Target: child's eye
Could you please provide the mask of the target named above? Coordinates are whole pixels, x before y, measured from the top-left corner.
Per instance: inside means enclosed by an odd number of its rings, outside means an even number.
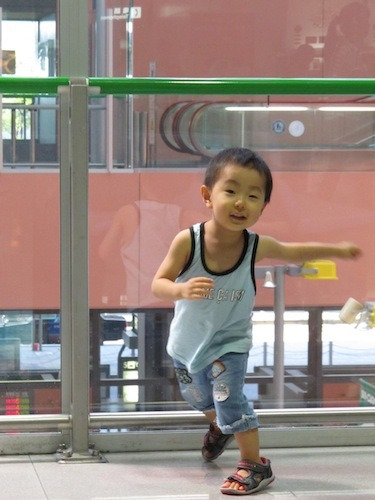
[[[258,199],[258,196],[256,195],[249,195],[249,198],[254,199]]]
[[[229,194],[234,194],[234,190],[228,189],[224,191]]]

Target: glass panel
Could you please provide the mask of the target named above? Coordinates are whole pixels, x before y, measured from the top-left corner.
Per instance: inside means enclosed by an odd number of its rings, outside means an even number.
[[[0,414],[5,415],[38,414],[44,413],[51,414],[61,413],[60,390],[60,332],[59,315],[55,313],[9,310],[3,310],[0,319],[0,398]]]
[[[272,201],[254,230],[282,239],[335,241],[350,238],[365,249],[373,243],[367,227],[374,210],[372,181],[374,138],[374,96],[138,96],[115,95],[91,101],[90,166],[109,170],[109,175],[90,170],[90,297],[93,359],[92,388],[96,395],[92,406],[94,411],[140,410],[188,408],[180,397],[165,346],[173,311],[171,305],[157,302],[150,293],[150,282],[172,239],[179,230],[208,217],[199,194],[203,171],[212,155],[225,146],[246,146],[258,150],[273,169],[275,188]],[[136,6],[126,0],[102,0],[89,3],[92,38],[91,76],[138,77],[371,77],[374,58],[375,5],[342,0],[262,0],[225,2],[192,1],[188,3],[140,0]],[[367,254],[357,263],[339,262],[337,270],[340,280],[311,280],[286,274],[284,327],[285,383],[281,406],[289,407],[359,405],[360,375],[373,384],[373,359],[369,359],[369,371],[363,372],[359,362],[352,368],[348,362],[342,374],[335,360],[336,338],[349,328],[354,336],[358,331],[339,322],[338,311],[349,295],[371,301],[371,265]],[[249,363],[247,393],[258,408],[280,407],[280,399],[274,388],[275,322],[272,311],[276,295],[258,280],[253,347]],[[114,340],[103,340],[103,314],[117,314],[124,330]],[[350,398],[338,397],[343,378],[350,386]],[[363,343],[372,348],[371,332]],[[353,275],[367,278],[353,281]]]
[[[173,96],[159,95],[122,97],[118,95],[91,99],[90,108],[90,167],[111,169],[152,167],[169,168],[201,168],[206,166],[210,158],[223,148],[232,146],[249,147],[262,153],[265,157],[274,159],[273,170],[372,170],[374,166],[372,161],[375,144],[375,131],[374,126],[375,102],[372,96],[303,96],[281,96]]]
[[[372,77],[375,44],[373,34],[375,6],[372,2],[356,2],[349,0],[256,0],[249,2],[234,0],[229,4],[224,0],[212,2],[197,0],[182,3],[178,0],[160,0],[156,2],[140,0],[135,3],[124,0],[98,0],[89,3],[94,47],[91,76],[116,76],[205,77]]]
[[[364,228],[373,210],[372,148],[335,147],[326,135],[320,135],[318,113],[326,113],[316,108],[316,98],[311,98],[313,111],[306,111],[311,120],[313,133],[308,144],[291,152],[289,148],[265,148],[260,151],[273,170],[275,189],[272,200],[254,229],[259,234],[270,234],[282,240],[309,241],[340,241],[348,236],[363,248],[364,256],[356,262],[339,261],[332,272],[312,277],[298,266],[282,265],[285,281],[282,285],[286,311],[284,315],[282,351],[276,349],[276,327],[273,309],[277,300],[275,288],[263,287],[264,278],[258,278],[253,342],[248,368],[246,392],[257,408],[359,406],[362,380],[374,384],[374,358],[370,354],[359,361],[360,353],[350,361],[339,349],[350,349],[351,336],[371,352],[374,338],[369,317],[365,332],[344,324],[339,319],[339,310],[349,296],[360,297],[362,301],[372,300],[371,265],[367,250],[373,237]],[[188,101],[175,100],[175,96],[135,96],[136,112],[146,112],[150,103],[156,103],[156,168],[145,167],[143,163],[134,163],[134,168],[125,168],[126,145],[121,140],[122,132],[113,136],[112,148],[113,160],[108,173],[90,170],[90,298],[94,368],[92,373],[93,411],[131,411],[181,409],[189,409],[179,394],[171,361],[165,350],[173,310],[170,303],[163,303],[153,297],[150,290],[151,281],[173,238],[178,231],[210,216],[201,200],[200,188],[208,159],[177,150],[177,142],[167,150],[160,123],[171,119],[168,114],[175,101],[182,104],[174,110],[182,110]],[[373,111],[336,111],[330,115],[331,129],[349,130],[362,115],[364,127],[369,127]],[[229,126],[218,130],[219,117],[214,112],[203,128],[214,145],[219,142]],[[186,128],[202,101],[195,95],[189,102],[193,110],[181,124],[180,139],[191,140]],[[275,370],[282,354],[283,394],[277,393]],[[276,132],[269,126],[263,126],[261,139],[269,146]],[[298,108],[301,104],[298,97],[289,96],[290,105]],[[305,111],[282,110],[284,120],[291,113],[305,113]],[[317,135],[326,141],[327,151],[316,141]],[[117,130],[117,115],[113,113],[112,129]],[[236,96],[223,98],[225,102],[236,102]],[[368,276],[367,280],[353,280],[353,276]],[[225,113],[214,98],[213,107]],[[115,157],[118,151],[123,151],[124,157]],[[271,277],[275,278],[275,268],[271,266]],[[91,138],[95,137],[95,125],[91,130]],[[115,96],[119,104],[125,98]],[[185,158],[181,163],[171,158]],[[330,104],[339,101],[331,96]],[[107,327],[112,332],[105,338]],[[295,138],[288,131],[290,141]],[[214,129],[209,133],[209,122]],[[177,137],[170,135],[170,142]]]
[[[61,413],[60,376],[60,287],[59,176],[54,173],[41,172],[37,170],[15,172],[9,168],[1,171],[0,221],[1,231],[0,350],[0,415],[55,413]],[[55,75],[56,61],[56,1],[32,2],[14,0],[1,3],[1,46],[3,53],[3,73],[20,77],[46,77]],[[55,97],[44,97],[17,95],[4,97],[2,103],[2,142],[4,166],[15,167],[58,166],[57,147],[57,111],[58,103]]]
[[[16,0],[12,2],[3,2],[0,12],[1,28],[1,38],[0,45],[3,56],[2,74],[13,75],[19,77],[43,77],[56,76],[57,72],[56,13],[56,0],[49,0],[45,2],[39,2],[31,8],[28,1],[22,0]],[[2,113],[3,161],[5,167],[58,167],[58,143],[57,138],[58,122],[56,98],[52,97],[19,96],[3,98]]]

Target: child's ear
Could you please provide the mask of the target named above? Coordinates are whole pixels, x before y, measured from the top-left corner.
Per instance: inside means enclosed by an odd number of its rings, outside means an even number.
[[[211,208],[212,205],[211,200],[211,193],[208,187],[204,185],[202,185],[201,188],[201,194],[206,207]]]

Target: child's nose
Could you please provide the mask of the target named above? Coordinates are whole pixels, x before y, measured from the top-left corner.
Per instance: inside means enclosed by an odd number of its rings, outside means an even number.
[[[235,204],[237,209],[243,209],[244,207],[244,200],[241,198],[239,198],[237,199]]]

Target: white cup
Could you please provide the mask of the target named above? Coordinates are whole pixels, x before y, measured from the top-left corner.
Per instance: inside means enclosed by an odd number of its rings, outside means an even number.
[[[346,323],[351,323],[355,322],[357,316],[364,308],[364,307],[361,303],[354,299],[355,298],[350,297],[344,305],[341,310],[339,314],[340,320]]]

